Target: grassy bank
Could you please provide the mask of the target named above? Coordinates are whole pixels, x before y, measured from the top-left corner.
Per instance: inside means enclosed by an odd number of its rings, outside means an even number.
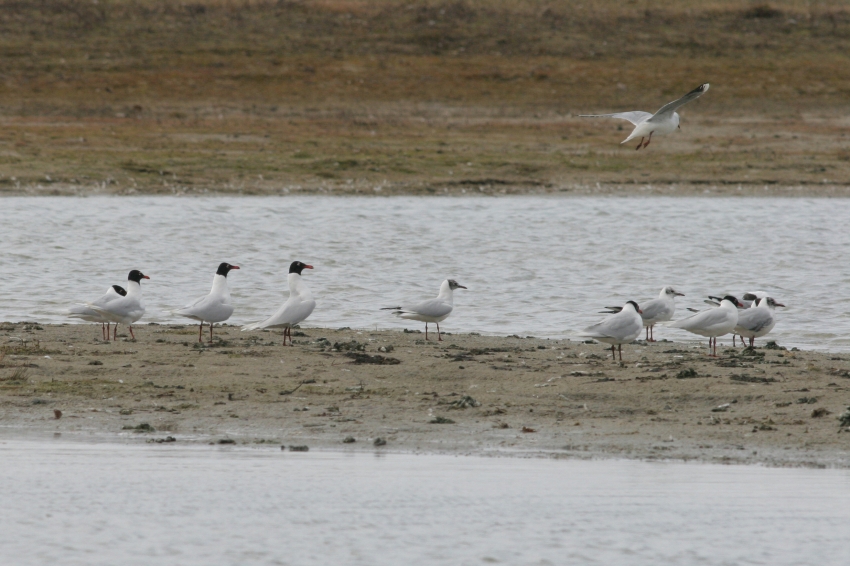
[[[718,182],[750,186],[846,184],[850,176],[850,122],[847,111],[850,82],[850,10],[842,2],[603,2],[471,1],[464,2],[244,1],[210,0],[184,3],[153,0],[80,1],[0,1],[0,191],[182,192],[208,190],[249,193],[289,191],[418,192],[471,189],[554,190],[581,184],[705,183]],[[642,108],[651,111],[702,82],[713,84],[709,94],[683,109],[683,133],[656,141],[646,152],[618,145],[629,130],[627,122],[576,119],[575,114]]]

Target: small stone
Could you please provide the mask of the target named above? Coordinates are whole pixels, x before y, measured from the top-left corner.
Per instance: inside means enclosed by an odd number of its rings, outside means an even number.
[[[306,445],[290,445],[289,447],[289,451],[292,452],[308,452],[310,448]]]
[[[61,415],[63,414],[61,410],[55,409],[54,412],[54,418],[58,420],[59,419],[63,416]]]
[[[380,437],[374,439],[373,444],[375,446],[383,446],[387,444],[386,440]]]
[[[355,443],[356,441],[356,439],[355,438],[351,436],[348,436],[344,438],[342,442],[345,443]]]

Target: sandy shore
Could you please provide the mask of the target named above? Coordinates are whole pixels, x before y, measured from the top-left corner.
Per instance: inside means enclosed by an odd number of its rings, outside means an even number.
[[[99,325],[41,325],[30,323],[1,323],[0,330],[0,435],[42,434],[136,442],[176,439],[175,444],[233,442],[240,444],[267,443],[323,449],[388,450],[412,452],[617,457],[796,466],[850,467],[850,427],[841,429],[838,418],[850,404],[850,355],[758,348],[746,351],[725,346],[717,359],[707,358],[705,349],[674,342],[640,343],[624,347],[624,363],[613,363],[604,345],[526,337],[446,335],[441,343],[416,332],[304,329],[295,332],[295,347],[283,347],[279,332],[241,333],[236,327],[221,327],[212,346],[197,344],[197,326],[137,326],[135,342],[125,336],[114,343],[102,342]]]

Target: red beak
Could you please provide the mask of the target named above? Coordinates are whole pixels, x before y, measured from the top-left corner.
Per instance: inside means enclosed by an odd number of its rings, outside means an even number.
[[[231,265],[230,269],[240,269],[240,267],[239,266]]]
[[[304,267],[308,269],[313,269],[313,266],[311,265],[305,265]]]
[[[642,311],[643,310],[639,309],[636,311],[640,314],[642,314]]]
[[[146,275],[143,275],[142,278],[145,279],[150,279],[150,277]]]

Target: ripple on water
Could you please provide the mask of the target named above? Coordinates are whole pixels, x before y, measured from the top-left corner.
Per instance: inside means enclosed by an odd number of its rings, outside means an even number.
[[[771,337],[788,346],[850,350],[850,264],[842,254],[850,242],[850,231],[845,230],[850,201],[837,199],[641,198],[524,196],[492,199],[445,197],[249,197],[178,198],[174,197],[4,198],[4,221],[0,228],[0,240],[9,243],[0,254],[0,319],[67,323],[61,312],[67,305],[96,298],[111,284],[122,282],[132,267],[152,275],[143,285],[148,311],[143,321],[172,322],[167,312],[208,291],[215,265],[226,260],[244,267],[230,278],[236,311],[231,322],[238,324],[268,316],[284,301],[287,264],[297,257],[317,267],[305,277],[319,304],[309,324],[329,327],[392,328],[411,326],[378,309],[386,304],[434,295],[442,279],[453,276],[470,289],[456,294],[456,310],[444,326],[448,331],[566,337],[601,318],[597,311],[605,305],[654,298],[662,286],[670,283],[687,294],[679,303],[682,317],[686,306],[704,308],[703,295],[764,289],[787,304]],[[681,330],[663,329],[660,336],[678,340],[693,339]]]

